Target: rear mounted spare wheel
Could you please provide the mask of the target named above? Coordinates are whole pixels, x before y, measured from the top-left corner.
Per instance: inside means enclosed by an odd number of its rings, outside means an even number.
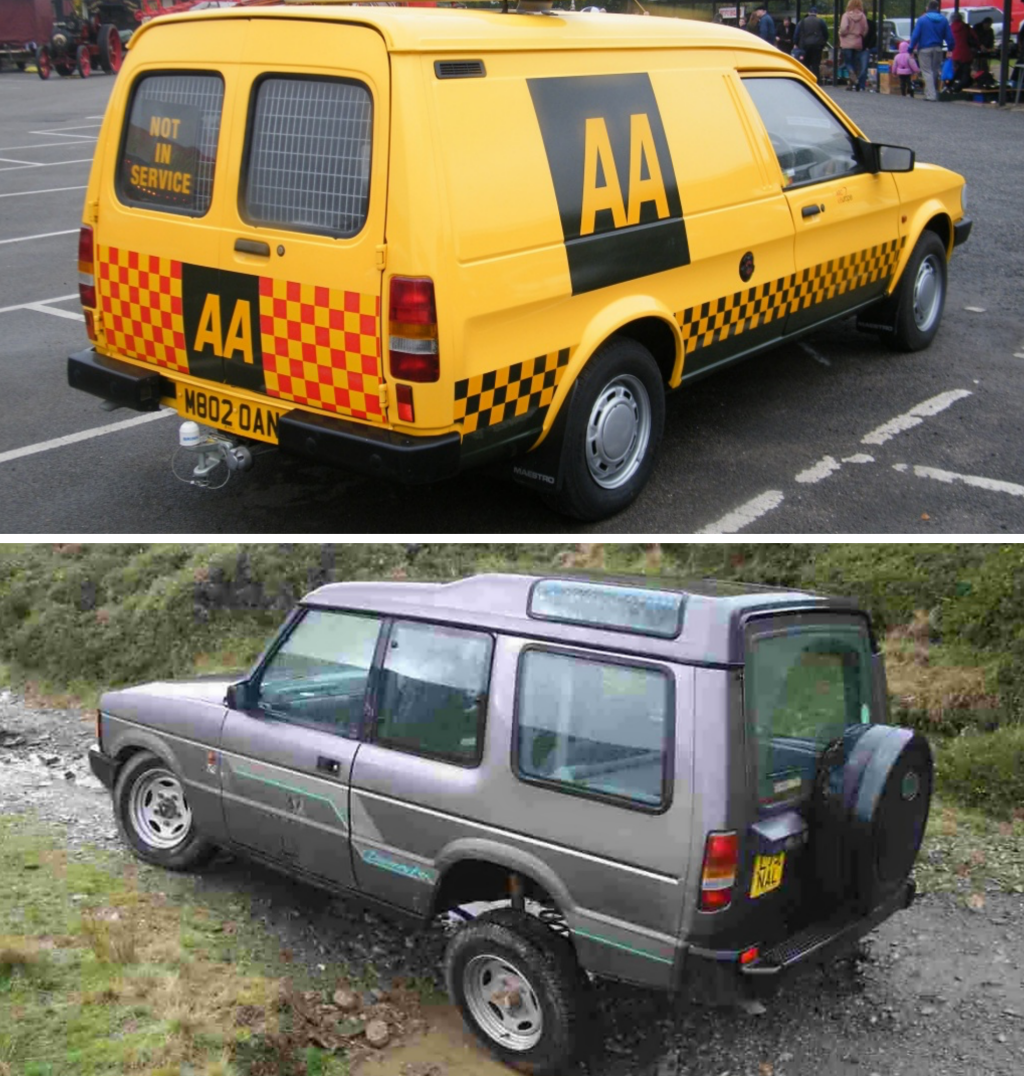
[[[924,835],[932,793],[933,767],[931,751],[926,739],[910,730],[881,725],[854,729],[825,749],[819,765],[814,798],[814,865],[818,887],[831,901],[853,902],[866,912],[894,894],[910,873]]]

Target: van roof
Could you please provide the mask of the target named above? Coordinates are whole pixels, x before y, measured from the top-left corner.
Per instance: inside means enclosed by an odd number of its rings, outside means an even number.
[[[777,56],[784,55],[755,35],[710,22],[672,18],[556,11],[534,14],[471,9],[437,9],[354,6],[346,3],[288,4],[277,6],[224,8],[162,16],[144,24],[136,34],[152,32],[154,27],[193,20],[270,19],[325,21],[366,25],[378,29],[391,52],[444,52],[461,51],[488,52],[557,49],[709,47],[761,51]]]
[[[419,619],[428,619],[526,637],[542,637],[585,646],[629,652],[653,658],[706,665],[737,665],[743,662],[743,624],[748,616],[766,613],[830,611],[847,612],[858,611],[853,601],[806,592],[707,580],[683,583],[645,579],[621,579],[575,575],[516,575],[491,572],[449,583],[353,582],[326,584],[304,597],[303,604]],[[682,630],[670,637],[613,627],[601,628],[585,622],[574,623],[557,617],[531,615],[531,597],[537,582],[557,579],[572,584],[592,584],[597,589],[620,586],[647,593],[680,595],[682,610]]]

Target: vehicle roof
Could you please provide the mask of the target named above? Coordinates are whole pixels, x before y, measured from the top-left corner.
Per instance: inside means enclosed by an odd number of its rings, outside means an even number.
[[[362,24],[378,29],[392,52],[474,51],[485,52],[556,49],[637,48],[677,48],[681,47],[742,49],[761,52],[778,58],[783,54],[754,35],[720,24],[684,19],[559,11],[537,14],[468,9],[436,9],[353,6],[349,4],[288,4],[281,6],[224,8],[162,16],[143,25],[137,33],[151,33],[154,27],[192,20],[268,19],[305,20]]]
[[[450,583],[386,582],[352,582],[327,584],[305,596],[302,604],[440,621],[527,637],[536,637],[696,664],[735,665],[743,662],[742,626],[746,618],[755,614],[822,610],[853,611],[857,608],[851,600],[798,591],[706,580],[676,585],[643,580],[573,575],[521,575],[483,574]],[[671,639],[531,617],[527,613],[531,589],[538,580],[557,578],[636,587],[684,595],[683,625],[678,637]]]

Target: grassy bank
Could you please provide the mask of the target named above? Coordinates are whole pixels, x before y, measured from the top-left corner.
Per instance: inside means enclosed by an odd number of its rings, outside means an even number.
[[[925,731],[940,748],[939,788],[961,802],[1008,816],[1024,808],[1024,738],[1016,731],[1024,727],[1024,545],[872,543],[856,545],[735,543],[712,545],[446,543],[442,544],[138,544],[28,545],[0,547],[0,679],[46,695],[69,693],[90,702],[103,686],[247,667],[299,597],[324,582],[358,579],[448,580],[485,570],[558,572],[568,570],[639,574],[674,580],[706,576],[849,595],[868,608],[886,651],[893,720]]]

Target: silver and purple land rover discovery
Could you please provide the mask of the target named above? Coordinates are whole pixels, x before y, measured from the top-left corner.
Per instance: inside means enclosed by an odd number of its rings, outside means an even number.
[[[924,833],[932,787],[931,751],[921,735],[887,725],[884,669],[865,614],[846,601],[803,593],[704,583],[675,589],[572,579],[485,575],[449,584],[349,583],[320,587],[301,602],[245,679],[155,683],[104,694],[91,767],[109,788],[122,834],[139,857],[172,869],[195,868],[220,845],[242,852],[304,879],[421,920],[480,901],[495,905],[452,935],[445,958],[448,990],[475,1034],[505,1062],[534,1074],[553,1073],[573,1057],[589,974],[716,997],[804,960],[834,955],[914,898],[910,871]]]

